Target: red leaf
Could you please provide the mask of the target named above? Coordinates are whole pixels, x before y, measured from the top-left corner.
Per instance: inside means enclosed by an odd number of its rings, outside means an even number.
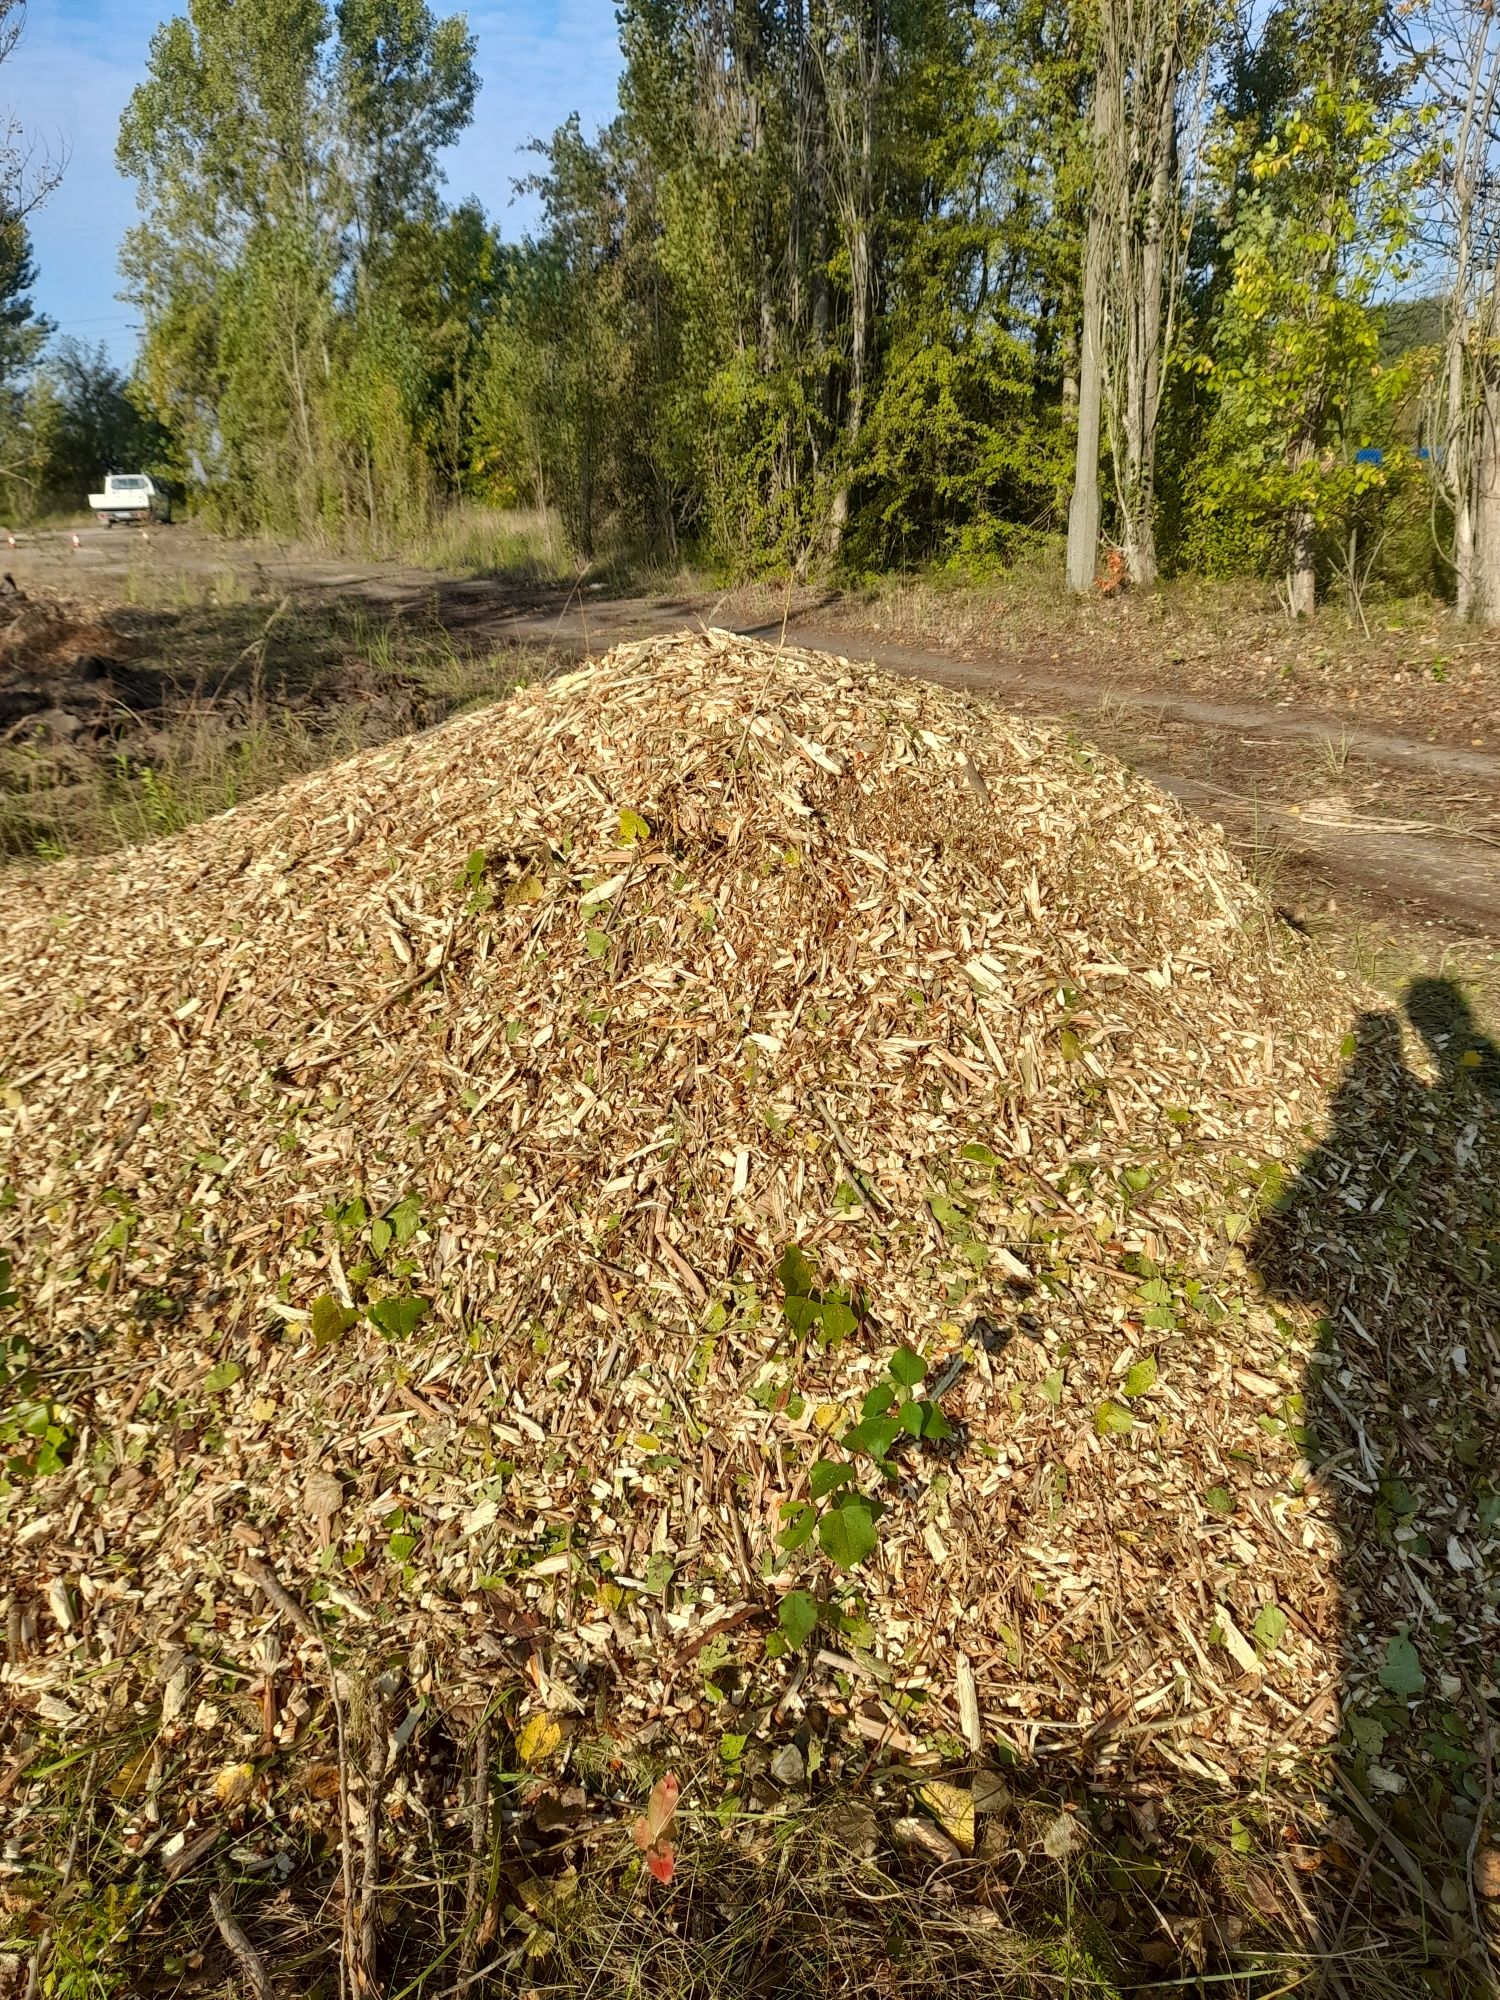
[[[668,1830],[678,1801],[680,1788],[674,1773],[669,1770],[652,1789],[647,1805],[645,1820],[651,1843],[659,1842]]]
[[[665,1884],[672,1880],[674,1868],[674,1851],[667,1837],[680,1793],[679,1782],[670,1770],[653,1787],[648,1799],[646,1813],[635,1820],[632,1827],[632,1839],[645,1855],[648,1870],[654,1878]]]

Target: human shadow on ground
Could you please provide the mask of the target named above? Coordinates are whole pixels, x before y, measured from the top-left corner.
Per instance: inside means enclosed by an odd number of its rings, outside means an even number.
[[[1338,1535],[1341,1666],[1340,1729],[1324,1778],[1337,1859],[1323,1944],[1323,1991],[1351,1996],[1407,1989],[1467,1996],[1500,1992],[1500,1853],[1494,1850],[1500,1745],[1500,1050],[1480,1031],[1460,990],[1444,978],[1420,978],[1406,992],[1405,1013],[1431,1060],[1431,1083],[1408,1065],[1403,1025],[1395,1012],[1365,1012],[1345,1047],[1346,1069],[1332,1101],[1330,1130],[1257,1230],[1251,1256],[1271,1299],[1320,1310],[1319,1341],[1309,1360],[1304,1409],[1308,1493]],[[1378,1971],[1350,1960],[1352,1937],[1372,1925],[1390,1951]]]

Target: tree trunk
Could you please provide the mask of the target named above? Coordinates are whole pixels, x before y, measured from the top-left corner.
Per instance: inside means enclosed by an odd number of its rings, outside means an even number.
[[[841,78],[843,97],[833,132],[839,156],[836,171],[849,271],[850,308],[848,389],[845,403],[840,471],[830,507],[825,549],[830,560],[837,560],[849,517],[851,489],[862,435],[869,366],[870,333],[875,301],[875,124],[883,86],[884,18],[880,0],[875,0],[854,38],[853,75]]]
[[[1306,506],[1297,506],[1292,513],[1289,526],[1289,562],[1287,580],[1289,613],[1293,619],[1312,618],[1316,607],[1316,588],[1314,558],[1314,522],[1312,510]]]
[[[1455,623],[1467,623],[1473,614],[1474,596],[1474,542],[1473,519],[1467,496],[1461,496],[1455,507],[1455,596],[1453,614]]]
[[[1066,577],[1068,588],[1077,595],[1091,590],[1097,565],[1100,515],[1099,464],[1103,377],[1102,322],[1106,225],[1096,200],[1091,210],[1086,240],[1077,411],[1078,421],[1073,492],[1069,512]],[[1095,99],[1095,143],[1101,155],[1110,127],[1110,103],[1107,93],[1100,88]]]
[[[1487,355],[1482,364],[1482,399],[1478,413],[1477,458],[1474,493],[1472,581],[1472,617],[1483,626],[1500,625],[1500,360]]]

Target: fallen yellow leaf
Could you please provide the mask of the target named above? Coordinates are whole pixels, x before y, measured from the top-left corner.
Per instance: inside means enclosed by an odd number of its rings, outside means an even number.
[[[530,1768],[536,1768],[548,1762],[556,1753],[562,1743],[562,1727],[556,1720],[542,1712],[530,1717],[523,1727],[517,1740],[517,1752],[522,1762]]]
[[[215,1775],[213,1789],[217,1804],[227,1809],[240,1805],[247,1799],[254,1785],[256,1774],[253,1764],[245,1762],[225,1766]]]
[[[936,1820],[962,1854],[973,1854],[975,1842],[975,1807],[973,1795],[969,1789],[941,1780],[932,1780],[920,1786],[916,1794],[918,1801]]]

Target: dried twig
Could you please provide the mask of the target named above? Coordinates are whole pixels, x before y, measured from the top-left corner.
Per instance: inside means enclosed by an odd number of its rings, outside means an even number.
[[[273,2000],[273,1989],[263,1961],[232,1914],[225,1889],[221,1886],[211,1891],[209,1898],[210,1909],[221,1937],[239,1969],[252,2000]]]
[[[466,1886],[462,1944],[458,1968],[460,1983],[473,1971],[480,1947],[480,1928],[488,1913],[489,1901],[487,1895],[481,1907],[481,1891],[486,1879],[486,1849],[490,1825],[489,1794],[490,1733],[487,1714],[480,1722],[476,1737],[470,1815],[470,1859]]]
[[[376,1970],[379,1931],[380,1841],[384,1799],[383,1795],[388,1751],[386,1697],[378,1682],[372,1691],[367,1724],[369,1739],[364,1776],[364,1834],[358,1922],[358,1945],[354,1968],[356,1992],[378,1993]]]

